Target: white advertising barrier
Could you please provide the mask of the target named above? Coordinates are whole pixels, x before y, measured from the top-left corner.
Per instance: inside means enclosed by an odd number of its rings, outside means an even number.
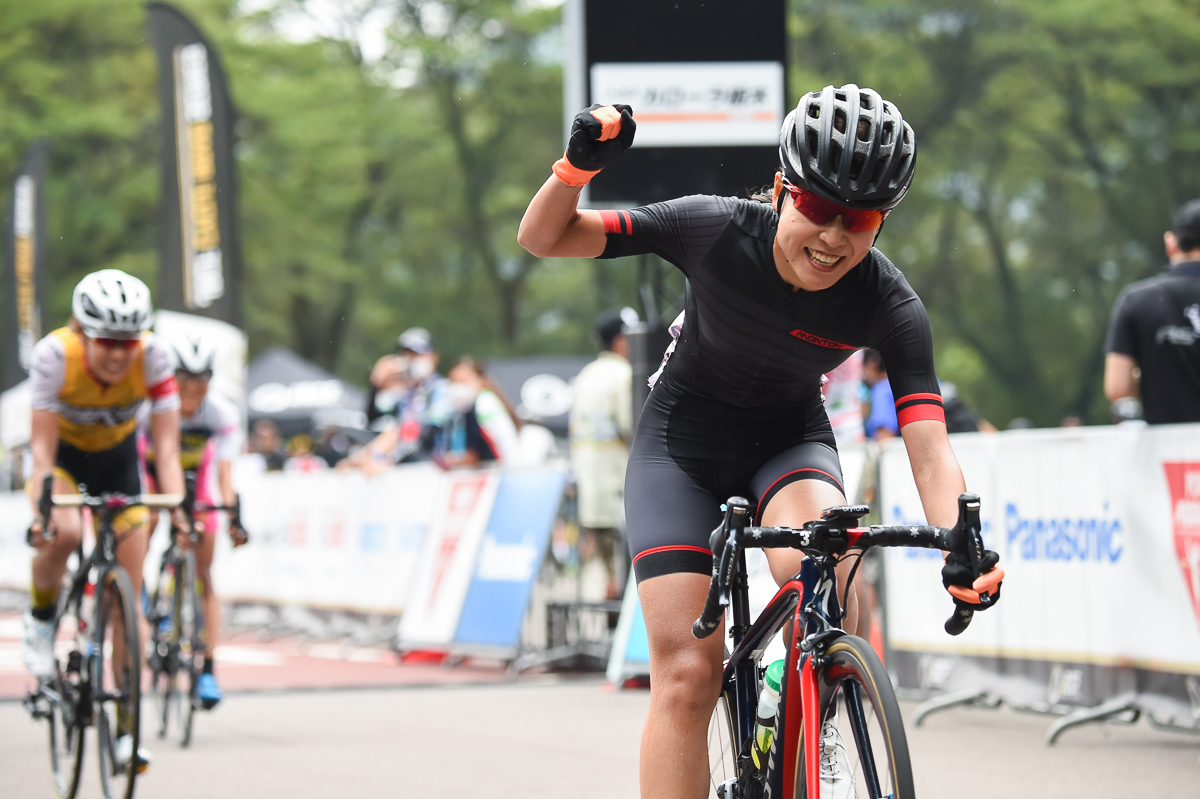
[[[434,504],[437,514],[426,536],[418,558],[414,582],[398,633],[398,647],[404,650],[427,649],[446,651],[453,641],[463,606],[474,572],[477,557],[502,473],[498,472],[449,473],[442,480]]]
[[[0,492],[0,589],[29,592],[31,580],[30,566],[33,550],[26,544],[26,531],[33,518],[32,509],[29,498],[22,492]]]
[[[953,606],[940,581],[941,556],[935,551],[886,549],[889,666],[903,687],[929,691],[982,689],[1017,706],[1053,710],[1093,706],[1122,694],[1135,695],[1157,723],[1200,728],[1200,424],[1155,427],[1102,427],[955,435],[951,438],[970,490],[981,495],[985,545],[999,553],[1006,577],[997,607],[977,614],[969,630],[956,638],[941,629]],[[925,523],[904,446],[898,441],[883,451],[880,479],[884,524]]]
[[[242,521],[252,537],[248,546],[230,551],[224,535],[214,563],[214,579],[223,600],[249,602],[396,615],[404,611],[421,547],[431,526],[444,516],[443,498],[449,478],[432,464],[401,466],[370,478],[360,473],[324,472],[303,474],[287,472],[239,473],[238,488],[242,501]]]

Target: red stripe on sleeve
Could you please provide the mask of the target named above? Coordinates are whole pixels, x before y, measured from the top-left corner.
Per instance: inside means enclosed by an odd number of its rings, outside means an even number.
[[[627,235],[633,235],[631,214],[627,211],[618,212],[623,224],[622,232]]]
[[[613,210],[600,210],[599,213],[604,225],[605,233],[622,233],[622,221],[618,212]]]
[[[149,387],[148,392],[151,399],[156,401],[168,396],[179,393],[175,377],[173,375],[154,386]]]
[[[901,397],[895,400],[895,404],[897,408],[903,403],[915,400],[934,400],[941,404],[942,398],[939,394],[927,393],[916,393]]]
[[[934,404],[922,403],[898,410],[897,415],[899,428],[911,423],[918,421],[931,420],[945,423],[944,409],[941,404]]]

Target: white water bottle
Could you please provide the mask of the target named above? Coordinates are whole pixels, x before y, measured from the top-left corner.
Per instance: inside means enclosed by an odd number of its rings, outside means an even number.
[[[765,673],[756,714],[755,734],[751,754],[755,765],[760,771],[766,768],[767,758],[773,744],[781,682],[785,666],[785,660],[777,660],[768,667]]]

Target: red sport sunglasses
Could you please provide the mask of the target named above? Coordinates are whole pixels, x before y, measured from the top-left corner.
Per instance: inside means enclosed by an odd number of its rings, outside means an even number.
[[[808,219],[818,225],[823,226],[830,224],[840,215],[843,219],[848,233],[855,233],[879,229],[890,211],[871,209],[851,209],[828,200],[812,192],[795,186],[784,180],[782,184],[792,197],[794,207]]]
[[[119,339],[100,337],[92,337],[92,340],[98,345],[105,349],[117,349],[130,350],[137,346],[139,339]]]

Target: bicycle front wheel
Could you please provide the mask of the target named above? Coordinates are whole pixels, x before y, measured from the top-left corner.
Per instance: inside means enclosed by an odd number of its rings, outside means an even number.
[[[80,711],[91,710],[80,706],[85,702],[87,684],[80,667],[82,661],[77,650],[72,649],[66,662],[58,662],[55,677],[40,686],[40,696],[46,701],[52,773],[56,796],[60,799],[74,799],[78,790],[83,760],[85,719],[80,717]],[[80,629],[78,600],[70,604],[60,618],[58,629],[75,634]],[[62,593],[69,593],[69,588]]]
[[[710,796],[721,796],[718,792],[722,785],[737,778],[737,746],[733,731],[733,723],[731,699],[724,690],[719,696],[710,721],[707,734],[710,775]]]
[[[177,675],[182,678],[182,684],[175,686],[175,700],[173,711],[180,745],[185,747],[190,744],[197,702],[196,691],[201,669],[201,651],[203,647],[200,637],[199,624],[200,617],[199,600],[196,590],[194,553],[185,550],[179,560],[176,575],[175,597],[171,638],[177,653]]]
[[[822,727],[822,739],[818,744],[822,790],[820,794],[867,799],[914,799],[913,779],[907,743],[900,711],[889,677],[871,646],[861,638],[847,635],[840,638],[827,648],[825,664],[818,677],[818,703]],[[803,734],[798,752],[795,797],[808,799]]]
[[[132,799],[137,774],[147,765],[138,758],[140,739],[140,651],[137,613],[129,578],[121,568],[115,567],[103,573],[96,588],[96,621],[91,666],[95,723],[97,729],[102,791],[105,799]]]
[[[167,735],[173,706],[176,701],[177,642],[171,639],[173,622],[172,618],[175,590],[175,570],[173,558],[164,557],[159,568],[157,581],[146,615],[150,633],[148,652],[148,663],[155,718],[158,724],[158,737],[163,738]]]

